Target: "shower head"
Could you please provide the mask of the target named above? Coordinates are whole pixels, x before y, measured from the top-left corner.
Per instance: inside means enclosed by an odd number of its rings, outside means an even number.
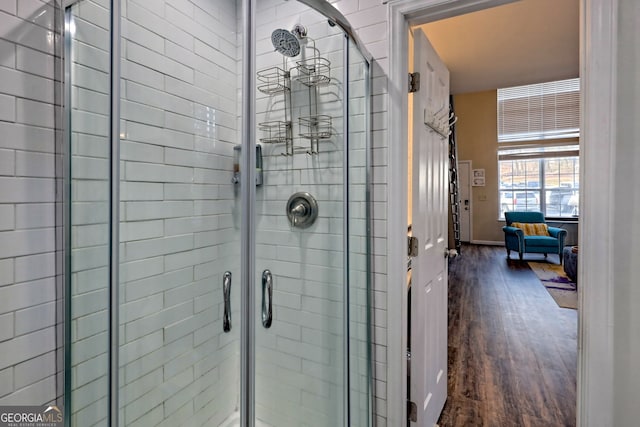
[[[292,57],[296,57],[300,52],[300,44],[299,40],[292,32],[282,29],[277,29],[272,32],[271,39],[273,45],[276,51],[280,53],[285,56]]]

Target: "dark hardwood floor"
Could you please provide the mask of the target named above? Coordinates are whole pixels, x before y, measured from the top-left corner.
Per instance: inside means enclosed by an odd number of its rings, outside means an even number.
[[[525,261],[506,260],[506,252],[503,248],[471,245],[462,247],[462,255],[450,261],[449,272],[448,399],[439,422],[439,427],[482,426],[576,426],[577,310],[559,308],[535,275],[527,266],[526,260],[545,259],[535,254],[525,255]],[[549,256],[549,260],[557,262],[557,257]]]

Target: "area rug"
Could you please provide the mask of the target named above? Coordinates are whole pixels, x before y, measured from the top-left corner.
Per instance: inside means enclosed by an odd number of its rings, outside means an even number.
[[[529,261],[528,265],[538,277],[549,293],[560,307],[573,309],[577,309],[578,297],[576,284],[567,277],[563,269],[562,265],[553,264],[542,262],[533,262]]]

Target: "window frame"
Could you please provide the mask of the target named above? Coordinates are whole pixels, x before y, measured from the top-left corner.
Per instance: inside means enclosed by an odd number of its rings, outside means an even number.
[[[547,219],[563,221],[579,221],[579,212],[575,206],[576,213],[571,216],[562,216],[562,203],[558,204],[558,215],[547,215],[548,204],[547,197],[550,191],[557,190],[579,196],[580,192],[579,174],[576,169],[580,164],[579,142],[580,132],[580,77],[575,78],[503,88],[496,90],[497,119],[498,201],[498,221],[505,221],[504,213],[508,210],[503,202],[510,201],[510,210],[518,209],[518,205],[516,193],[524,193],[524,209],[529,210],[531,194],[537,195],[535,208],[543,213]],[[547,160],[573,158],[573,171],[572,187],[565,191],[558,179],[558,187],[546,188],[546,170]],[[510,177],[511,188],[503,187],[502,161],[537,161],[537,179],[528,179],[525,165],[524,172],[524,182],[515,188],[513,167]],[[538,186],[528,186],[535,181]]]

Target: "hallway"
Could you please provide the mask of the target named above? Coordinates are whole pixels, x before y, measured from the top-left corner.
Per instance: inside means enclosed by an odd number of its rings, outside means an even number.
[[[439,422],[440,427],[481,426],[574,426],[576,414],[577,320],[577,311],[558,307],[526,263],[514,260],[507,261],[504,247],[463,246],[461,256],[452,260],[449,265],[448,399]],[[550,255],[549,260],[556,263],[558,258]],[[537,255],[528,255],[528,259],[537,259]]]

